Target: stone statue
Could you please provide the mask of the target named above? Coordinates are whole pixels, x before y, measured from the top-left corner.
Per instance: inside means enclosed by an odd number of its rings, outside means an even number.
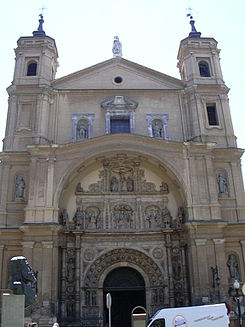
[[[9,265],[9,278],[10,284],[9,286],[13,293],[19,295],[25,295],[25,307],[29,306],[35,303],[36,301],[37,280],[34,272],[28,263],[26,257],[22,256],[17,256],[10,259]]]
[[[223,174],[225,173],[219,172],[217,176],[217,180],[218,186],[219,196],[223,196],[225,197],[229,195],[228,189],[228,185],[226,176]]]
[[[69,223],[69,219],[67,209],[62,209],[60,216],[60,222],[65,228],[65,226],[68,227]]]
[[[120,41],[119,42],[119,37],[117,36],[114,37],[112,52],[113,52],[113,57],[122,57],[122,45]]]
[[[111,192],[118,192],[119,188],[118,190],[119,185],[118,181],[116,177],[117,176],[112,176],[111,180],[110,185]]]
[[[128,176],[127,181],[127,191],[129,192],[133,192],[134,190],[134,181],[132,177],[130,176]]]
[[[172,216],[171,216],[170,212],[166,206],[162,211],[163,223],[165,228],[169,228],[171,224],[172,220]]]
[[[78,207],[74,216],[73,220],[77,228],[81,228],[79,227],[84,226],[84,222],[85,214],[84,210],[83,210],[79,207]]]
[[[169,188],[167,183],[163,182],[162,182],[160,186],[160,192],[164,194],[168,194],[169,192]]]
[[[152,126],[152,131],[153,137],[158,138],[163,138],[163,131],[162,124],[158,121],[153,121]]]
[[[19,174],[16,178],[15,187],[15,199],[19,199],[23,200],[24,198],[25,193],[25,189],[26,185],[24,177],[20,175]]]
[[[229,271],[229,277],[232,279],[241,279],[239,278],[240,276],[239,271],[239,267],[236,256],[232,254],[233,255],[229,255],[228,259],[227,264]]]
[[[80,126],[80,123],[77,127],[77,140],[81,140],[86,139],[88,138],[88,134],[87,127],[81,124]]]
[[[79,182],[76,187],[76,192],[84,192],[83,187],[82,187],[80,182]]]

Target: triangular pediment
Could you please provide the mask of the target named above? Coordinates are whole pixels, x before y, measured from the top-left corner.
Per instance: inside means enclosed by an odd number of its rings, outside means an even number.
[[[118,89],[171,89],[181,89],[184,85],[182,81],[162,73],[153,70],[141,65],[132,62],[122,58],[113,58],[109,60],[90,67],[66,76],[58,79],[53,82],[53,87],[57,89]]]

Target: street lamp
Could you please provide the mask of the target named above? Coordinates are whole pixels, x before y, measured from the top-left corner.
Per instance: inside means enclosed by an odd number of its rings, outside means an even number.
[[[238,314],[239,323],[239,327],[242,327],[242,322],[241,309],[240,305],[239,290],[240,284],[238,280],[235,280],[233,284],[233,286],[235,290],[236,294],[235,298],[234,298],[237,304]]]

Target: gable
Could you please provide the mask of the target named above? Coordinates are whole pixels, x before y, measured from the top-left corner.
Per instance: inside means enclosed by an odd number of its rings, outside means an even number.
[[[57,89],[131,89],[181,89],[184,85],[182,81],[132,62],[121,58],[114,58],[96,65],[58,79],[53,83],[53,87]]]

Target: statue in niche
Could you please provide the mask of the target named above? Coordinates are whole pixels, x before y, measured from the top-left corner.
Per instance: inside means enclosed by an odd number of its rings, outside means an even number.
[[[78,124],[77,127],[77,140],[81,140],[89,138],[88,137],[88,131],[87,126],[86,126],[83,124]]]
[[[151,228],[157,227],[161,227],[162,222],[161,220],[161,216],[160,209],[157,207],[153,206],[146,208],[146,219],[148,223],[148,227]]]
[[[23,200],[24,199],[26,183],[25,182],[25,178],[23,176],[19,175],[16,177],[15,186],[15,199],[19,200]]]
[[[81,228],[82,225],[83,227],[84,222],[85,214],[83,210],[84,209],[82,209],[79,207],[78,207],[74,216],[73,220],[75,224],[76,228]]]
[[[76,187],[76,192],[80,193],[78,192],[84,192],[83,187],[82,187],[80,182],[79,182]]]
[[[64,227],[68,227],[69,223],[69,219],[67,209],[62,209],[60,216],[60,222]]]
[[[218,186],[219,196],[224,197],[228,197],[229,195],[227,179],[224,172],[219,172],[217,175],[217,182]]]
[[[152,131],[153,137],[158,138],[163,138],[163,129],[162,122],[159,120],[154,120],[152,123]]]
[[[120,176],[120,191],[124,192],[127,191],[127,180],[124,173],[123,172],[119,172]]]
[[[162,182],[160,186],[160,192],[164,194],[168,194],[169,192],[169,188],[167,183],[163,182]]]
[[[239,267],[238,263],[237,258],[236,256],[232,254],[233,255],[229,255],[228,259],[227,264],[229,271],[229,277],[232,279],[239,279],[240,276],[239,271]]]
[[[181,227],[183,223],[185,220],[185,209],[183,207],[179,207],[178,210],[176,221],[176,226],[177,228]]]
[[[166,228],[170,228],[172,217],[170,213],[170,212],[166,206],[162,211],[163,223],[164,227]]]
[[[129,192],[133,192],[134,190],[134,181],[132,177],[130,176],[128,176],[127,181],[127,191]]]
[[[112,176],[111,180],[110,187],[111,192],[118,192],[119,190],[119,183],[117,178],[115,177],[117,176]]]
[[[75,273],[75,267],[74,260],[73,258],[69,258],[67,264],[67,280],[68,282],[72,282],[74,281]]]
[[[90,306],[90,291],[88,290],[86,290],[85,295],[85,304],[86,306]]]
[[[179,280],[181,277],[181,265],[178,259],[179,258],[173,258],[172,262],[173,274],[173,278],[177,280]]]
[[[91,296],[91,298],[92,306],[96,306],[97,304],[97,295],[95,290],[93,290]]]
[[[119,229],[122,228],[130,228],[132,227],[133,217],[133,212],[131,208],[129,206],[125,205],[119,205],[115,207],[113,213],[112,212],[112,217],[114,221],[115,227]]]
[[[86,226],[86,228],[90,228],[93,229],[98,227],[98,221],[100,214],[100,210],[96,207],[89,207],[91,208],[87,208],[85,212]]]

